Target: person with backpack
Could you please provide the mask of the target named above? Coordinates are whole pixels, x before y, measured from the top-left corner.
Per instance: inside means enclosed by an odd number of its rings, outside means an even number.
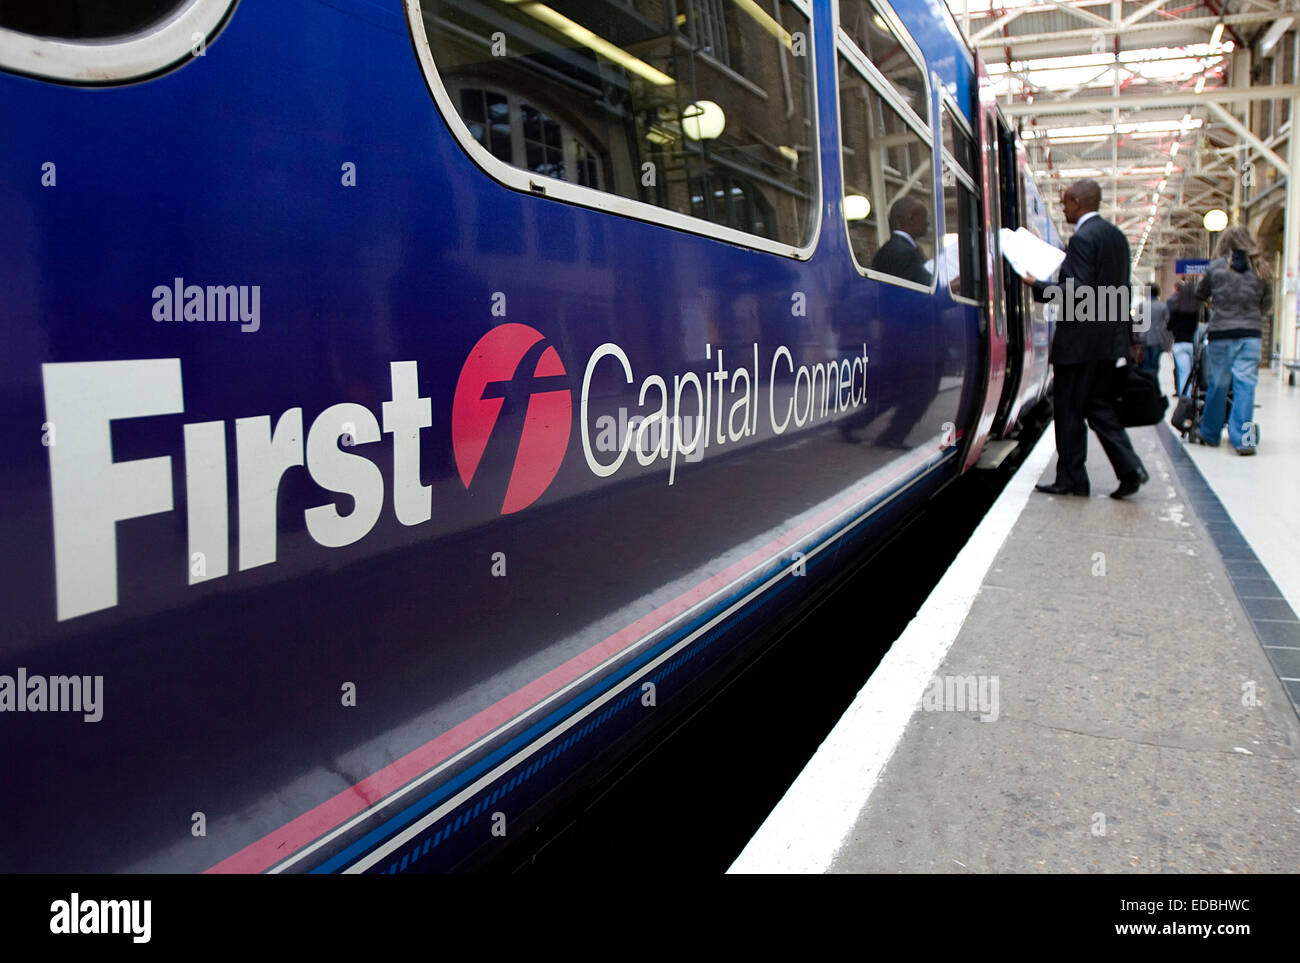
[[[1239,455],[1255,455],[1258,433],[1252,419],[1264,326],[1271,317],[1272,292],[1268,267],[1250,233],[1243,227],[1225,229],[1196,292],[1198,299],[1211,302],[1213,313],[1207,329],[1205,356],[1207,390],[1197,438],[1202,444],[1218,447],[1226,418],[1230,441]],[[1230,383],[1234,394],[1231,412],[1227,412],[1227,391]]]
[[[1138,367],[1140,371],[1149,372],[1158,377],[1160,356],[1163,350],[1171,344],[1167,327],[1169,317],[1167,305],[1160,298],[1160,287],[1156,284],[1151,284],[1146,292],[1146,296],[1134,304],[1133,309],[1135,321],[1134,332],[1140,334],[1140,340],[1143,347],[1143,355]]]
[[[1202,314],[1202,305],[1196,294],[1197,282],[1189,278],[1181,282],[1166,304],[1168,311],[1168,328],[1172,335],[1172,352],[1175,368],[1175,378],[1176,394],[1181,396],[1185,393],[1193,362],[1195,333]]]

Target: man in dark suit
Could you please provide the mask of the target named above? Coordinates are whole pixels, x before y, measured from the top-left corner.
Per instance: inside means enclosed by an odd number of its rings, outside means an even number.
[[[917,245],[916,238],[925,237],[929,230],[929,214],[925,204],[912,196],[905,196],[894,203],[890,211],[889,222],[891,237],[877,252],[871,263],[871,269],[920,284],[928,287],[931,283],[931,275],[925,266],[925,260]]]
[[[1049,358],[1054,367],[1055,432],[1058,458],[1055,483],[1036,486],[1038,490],[1054,494],[1090,495],[1090,485],[1086,471],[1087,425],[1097,433],[1121,485],[1111,496],[1120,499],[1136,492],[1149,478],[1112,406],[1125,371],[1116,362],[1130,355],[1134,343],[1129,309],[1130,249],[1123,232],[1097,214],[1102,192],[1096,182],[1087,178],[1071,185],[1062,196],[1066,221],[1076,227],[1055,284],[1026,277],[1036,300],[1054,302],[1062,307]]]

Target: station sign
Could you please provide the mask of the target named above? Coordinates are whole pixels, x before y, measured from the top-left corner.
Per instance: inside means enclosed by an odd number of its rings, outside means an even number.
[[[1199,276],[1205,274],[1210,259],[1176,259],[1176,274],[1181,276],[1186,275]]]

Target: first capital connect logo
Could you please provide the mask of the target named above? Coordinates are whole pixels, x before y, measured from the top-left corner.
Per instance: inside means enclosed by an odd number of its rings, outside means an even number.
[[[555,349],[540,332],[525,324],[507,323],[488,331],[473,347],[461,371],[453,399],[451,428],[455,460],[462,483],[470,489],[508,397],[514,406],[527,403],[523,424],[500,514],[510,514],[526,508],[540,497],[555,477],[566,451],[571,430],[572,402],[564,365]]]

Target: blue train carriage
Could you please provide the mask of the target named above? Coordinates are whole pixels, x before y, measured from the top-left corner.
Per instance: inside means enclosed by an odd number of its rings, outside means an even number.
[[[0,214],[9,227],[0,278],[10,328],[1,381],[8,406],[0,711],[6,771],[32,774],[6,799],[0,865],[5,871],[378,872],[442,870],[481,864],[697,699],[834,578],[838,563],[872,547],[1015,426],[1037,363],[1025,347],[1033,322],[1006,299],[995,226],[1018,218],[1006,126],[978,92],[977,66],[942,3],[805,0],[417,0],[373,2],[143,0],[131,3],[5,4],[0,11],[0,100],[15,136],[0,160]]]

